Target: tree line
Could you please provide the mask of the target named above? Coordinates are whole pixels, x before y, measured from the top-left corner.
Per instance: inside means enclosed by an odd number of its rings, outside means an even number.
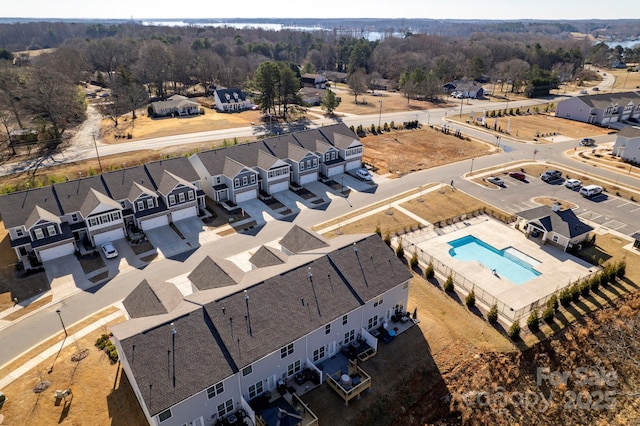
[[[83,120],[86,101],[78,84],[89,81],[111,89],[111,98],[98,103],[103,114],[118,124],[118,119],[124,112],[132,112],[154,99],[162,99],[196,86],[205,92],[212,86],[237,87],[256,92],[257,102],[266,114],[286,115],[292,105],[299,105],[300,73],[326,70],[344,74],[356,102],[359,95],[387,80],[396,82],[408,99],[437,99],[443,95],[443,83],[458,79],[476,80],[500,85],[502,89],[534,96],[543,95],[563,82],[572,81],[584,74],[583,64],[588,61],[601,64],[615,57],[637,59],[639,49],[608,49],[585,40],[526,32],[476,32],[467,37],[405,33],[401,36],[390,35],[380,40],[351,37],[342,32],[326,30],[313,31],[248,29],[209,27],[169,27],[115,24],[26,23],[0,26],[0,40],[23,41],[42,39],[47,35],[48,42],[35,47],[56,47],[50,51],[37,56],[26,53],[15,54],[4,47],[0,54],[0,118],[4,126],[6,140],[10,129],[36,126],[51,139],[60,139],[65,130]],[[335,106],[335,95],[329,104]]]

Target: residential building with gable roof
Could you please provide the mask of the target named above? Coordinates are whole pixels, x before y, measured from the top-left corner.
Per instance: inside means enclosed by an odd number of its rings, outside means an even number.
[[[322,363],[354,342],[366,342],[374,351],[378,343],[374,330],[406,307],[411,273],[390,248],[376,235],[345,235],[329,240],[295,226],[280,241],[281,247],[288,246],[290,254],[275,254],[276,248],[263,246],[254,252],[267,263],[239,273],[220,259],[206,258],[188,278],[197,281],[191,294],[184,294],[183,300],[169,312],[166,303],[160,303],[149,283],[142,282],[123,303],[135,309],[129,320],[112,328],[122,365],[150,424],[166,426],[189,424],[209,424],[225,418],[249,417],[255,425],[260,415],[252,401],[266,393],[275,392],[279,382],[291,380],[302,371],[311,371],[322,383],[330,372],[322,370]],[[140,299],[141,294],[151,295],[149,305]],[[138,312],[151,312],[143,318]]]
[[[555,116],[559,117],[607,127],[613,123],[627,121],[631,119],[640,120],[640,93],[636,92],[621,92],[619,93],[603,93],[595,95],[584,95],[572,97],[559,101],[557,106]]]

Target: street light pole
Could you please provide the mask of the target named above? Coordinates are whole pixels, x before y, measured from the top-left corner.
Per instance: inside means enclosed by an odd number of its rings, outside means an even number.
[[[380,104],[379,113],[379,119],[378,128],[380,128],[381,122],[381,115],[383,103],[382,100],[379,100],[379,106]]]
[[[68,335],[66,328],[61,316],[61,312],[60,309],[57,309],[56,312],[58,315],[64,331],[65,335],[66,338]]]
[[[92,133],[93,140],[97,158],[99,165],[100,173],[102,174],[103,172],[101,164],[101,162],[97,145],[96,138],[96,132],[92,132],[91,135]]]
[[[472,174],[474,162],[474,158],[472,158],[471,161],[471,166],[469,175],[471,176]]]

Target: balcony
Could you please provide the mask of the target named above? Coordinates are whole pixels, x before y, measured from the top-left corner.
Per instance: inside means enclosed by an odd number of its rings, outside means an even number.
[[[359,367],[356,366],[352,374],[339,370],[327,375],[326,378],[328,385],[345,401],[345,405],[348,405],[349,401],[360,396],[365,391],[371,388],[371,377],[363,370]]]

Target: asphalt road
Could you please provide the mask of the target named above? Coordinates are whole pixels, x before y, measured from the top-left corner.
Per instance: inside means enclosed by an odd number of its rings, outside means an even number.
[[[252,235],[238,234],[226,237],[220,242],[203,246],[179,260],[165,260],[152,263],[143,270],[134,270],[121,274],[107,283],[85,292],[78,293],[59,303],[14,322],[0,333],[0,366],[8,362],[51,336],[61,332],[61,324],[55,309],[61,309],[61,317],[67,327],[124,298],[144,278],[155,280],[164,280],[189,272],[207,255],[225,257],[232,253],[241,252],[279,238],[292,226],[290,222],[272,221]],[[507,161],[530,160],[534,159],[534,150],[539,150],[536,159],[577,167],[574,161],[566,157],[563,153],[575,146],[575,141],[543,145],[524,144],[502,137],[499,142],[504,151],[499,153],[418,172],[380,184],[374,194],[353,192],[347,200],[335,199],[326,210],[303,210],[295,219],[296,224],[306,227],[346,214],[350,211],[391,197],[408,190],[430,182],[449,182],[453,180],[458,188],[511,212],[517,204],[534,196],[554,195],[551,186],[537,182],[517,187],[507,180],[507,188],[499,190],[487,189],[461,178],[466,172],[502,164]],[[192,143],[215,139],[240,137],[252,134],[256,129],[244,128],[160,138],[124,144],[98,146],[102,156],[146,148],[158,148],[171,145]],[[379,120],[402,122],[418,119],[423,123],[439,123],[448,114],[457,113],[449,108],[426,111],[365,116],[343,118],[347,125],[369,125]],[[590,218],[595,219],[596,214],[609,219],[626,223],[632,219],[625,209],[594,203]],[[51,162],[70,161],[95,157],[95,152],[84,144],[80,150],[64,152],[59,158],[51,158]],[[597,174],[625,185],[639,187],[637,179],[599,168]],[[465,133],[493,144],[497,142],[494,135],[477,129],[464,129]],[[479,108],[472,100],[470,105],[462,104],[463,114]],[[509,102],[513,107],[539,103],[539,99],[531,101]],[[0,173],[12,172],[20,164],[1,168]],[[597,137],[599,143],[613,140],[612,136]],[[492,103],[491,108],[503,108],[507,105]],[[555,189],[560,197],[560,191],[569,191],[563,187]]]

